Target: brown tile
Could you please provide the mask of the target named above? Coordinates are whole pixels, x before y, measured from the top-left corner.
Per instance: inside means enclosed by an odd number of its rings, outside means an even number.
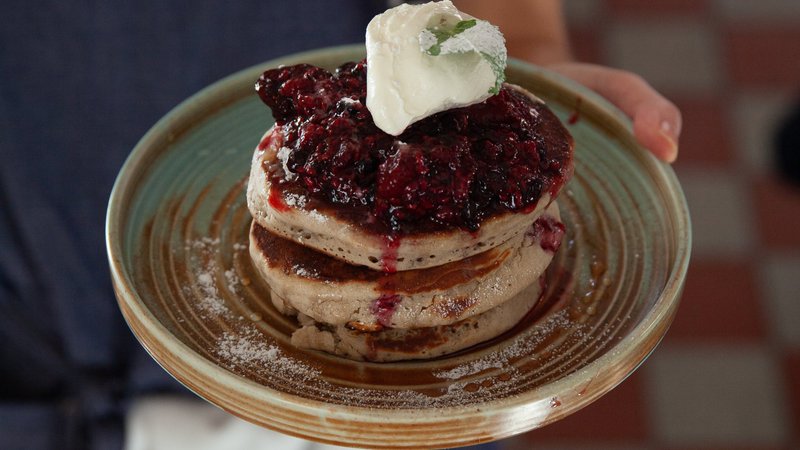
[[[788,450],[793,448],[789,446],[769,445],[751,445],[718,445],[717,446],[711,445],[700,445],[678,446],[658,447],[662,450]]]
[[[795,26],[757,27],[740,26],[733,27],[724,33],[725,50],[729,72],[732,80],[739,85],[771,85],[775,84],[790,87],[796,87],[800,76],[800,27]]]
[[[788,24],[794,22],[796,25],[800,17],[800,6],[796,0],[714,0],[712,4],[712,8],[717,16],[722,20],[730,22],[754,24],[753,23],[765,24],[765,23],[773,25],[777,23]]]
[[[795,431],[800,429],[800,348],[785,355],[784,360],[785,374],[787,382],[789,401],[793,417],[793,427]],[[798,431],[796,438],[800,439],[800,432]]]
[[[714,340],[723,341],[757,340],[765,337],[765,326],[758,296],[756,276],[750,263],[733,259],[711,261],[707,259],[696,259],[690,264],[683,295],[677,315],[667,335],[667,340],[671,342],[684,341]]]
[[[756,218],[760,232],[762,244],[771,249],[800,249],[800,188],[789,185],[774,178],[766,178],[759,181],[756,185]]]
[[[528,442],[540,446],[550,443],[575,444],[583,442],[591,442],[595,445],[605,441],[626,442],[645,441],[649,436],[649,427],[648,418],[644,404],[646,396],[641,374],[638,371],[610,392],[585,408],[559,421],[528,433],[521,437]]]
[[[689,96],[671,99],[681,111],[683,119],[683,126],[680,141],[680,154],[677,164],[727,165],[734,160],[731,139],[731,133],[727,109],[722,99],[714,96]]]
[[[702,0],[651,0],[647,1],[635,0],[606,0],[610,15],[621,14],[648,14],[652,15],[671,14],[700,14],[708,11],[708,1]]]
[[[569,33],[570,44],[574,58],[579,61],[594,63],[604,63],[604,55],[600,46],[601,39],[600,34],[596,29],[584,27],[577,27],[571,29]]]

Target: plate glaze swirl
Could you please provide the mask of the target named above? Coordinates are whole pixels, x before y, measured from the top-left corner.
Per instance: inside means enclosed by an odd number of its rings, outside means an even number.
[[[507,78],[539,95],[567,125],[576,142],[575,176],[558,199],[568,233],[547,273],[547,288],[537,307],[512,330],[494,340],[450,356],[433,360],[382,364],[357,362],[290,346],[289,337],[297,324],[272,308],[268,288],[251,266],[247,246],[249,220],[244,193],[252,150],[273,120],[252,90],[253,82],[266,67],[304,62],[330,68],[363,57],[363,46],[326,49],[295,55],[234,74],[188,99],[155,125],[139,142],[121,171],[109,202],[106,235],[111,270],[118,302],[128,324],[143,346],[168,372],[201,397],[251,422],[296,436],[334,444],[375,448],[455,447],[499,439],[545,425],[582,408],[613,388],[641,364],[664,335],[676,311],[689,258],[691,240],[687,205],[672,170],[636,145],[624,115],[581,86],[533,66],[512,60]]]

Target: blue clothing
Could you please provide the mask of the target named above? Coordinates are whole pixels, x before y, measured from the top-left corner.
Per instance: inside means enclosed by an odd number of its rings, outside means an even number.
[[[292,52],[333,45],[362,42],[367,21],[386,6],[380,0],[323,0],[207,2],[178,0],[77,2],[10,0],[0,2],[0,267],[0,449],[121,449],[125,408],[131,398],[144,394],[185,391],[146,355],[123,321],[111,288],[104,243],[104,215],[113,180],[127,155],[140,137],[173,106],[205,86],[237,70]]]

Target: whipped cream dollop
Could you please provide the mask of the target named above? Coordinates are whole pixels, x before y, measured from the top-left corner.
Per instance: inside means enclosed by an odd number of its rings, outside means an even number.
[[[481,102],[495,93],[502,79],[506,61],[505,41],[497,27],[461,12],[450,2],[446,0],[418,5],[403,4],[373,18],[366,30],[367,66],[367,106],[376,125],[388,134],[399,135],[411,124],[438,112]]]

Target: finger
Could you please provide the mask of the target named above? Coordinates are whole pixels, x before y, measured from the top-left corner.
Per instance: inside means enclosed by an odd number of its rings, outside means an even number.
[[[670,163],[676,160],[678,153],[678,135],[680,128],[680,115],[675,107],[665,106],[661,107],[648,104],[639,104],[633,113],[633,123],[634,135],[638,141],[658,158]]]
[[[624,72],[613,70],[608,70],[604,85],[608,86],[610,98],[628,115],[632,118],[633,123],[634,135],[641,144],[650,150],[659,158],[668,162],[674,162],[678,154],[678,141],[682,124],[680,112],[675,105],[661,95],[640,77]]]
[[[678,153],[678,144],[682,123],[680,112],[675,105],[661,95],[639,76],[624,71],[587,64],[567,63],[551,67],[556,71],[577,81],[598,93],[623,111],[633,121],[634,135],[639,143],[648,149],[657,157],[668,162],[674,162]]]

